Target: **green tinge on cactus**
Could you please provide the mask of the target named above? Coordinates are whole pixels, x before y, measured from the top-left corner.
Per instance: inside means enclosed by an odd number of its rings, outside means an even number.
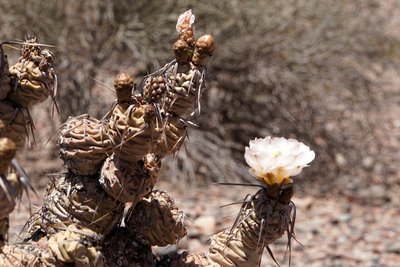
[[[60,148],[60,157],[64,162],[65,166],[74,173],[80,175],[92,175],[98,173],[102,163],[112,152],[111,141],[103,128],[102,122],[87,115],[77,117],[70,118],[62,125],[58,144]]]
[[[129,163],[114,156],[108,157],[103,165],[100,176],[99,181],[104,191],[110,196],[121,202],[131,202],[136,203],[151,192],[157,180],[158,174],[158,165],[154,158],[150,155],[146,161],[141,160],[134,163]]]
[[[261,188],[255,195],[244,200],[241,211],[239,214],[235,223],[229,232],[221,233],[217,234],[216,238],[212,238],[212,243],[210,247],[210,252],[209,259],[225,267],[232,266],[255,266],[260,263],[265,246],[273,258],[272,253],[267,246],[280,238],[286,232],[288,236],[288,245],[291,249],[291,239],[294,234],[294,222],[295,218],[291,216],[291,212],[295,207],[290,201],[292,194],[292,187],[286,188],[274,187],[272,188]]]
[[[158,246],[164,246],[177,243],[181,238],[185,236],[187,232],[183,214],[175,205],[173,199],[165,192],[157,191],[153,191],[150,195],[139,202],[128,211],[128,217],[126,221],[127,228],[134,237],[145,245]]]

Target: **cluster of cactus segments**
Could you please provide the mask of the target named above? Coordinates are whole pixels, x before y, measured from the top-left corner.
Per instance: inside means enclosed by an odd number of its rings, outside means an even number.
[[[88,115],[71,117],[61,126],[59,141],[60,157],[68,171],[50,175],[43,206],[28,220],[21,236],[24,242],[20,244],[7,244],[8,214],[13,210],[15,196],[21,195],[20,176],[8,168],[16,151],[21,147],[28,134],[27,129],[31,120],[28,107],[43,101],[49,96],[55,97],[56,77],[52,68],[53,56],[50,51],[41,49],[34,38],[23,43],[21,57],[15,65],[9,68],[2,49],[0,119],[0,166],[2,186],[0,224],[2,250],[0,254],[0,266],[197,266],[258,266],[265,247],[270,252],[268,245],[287,232],[289,245],[294,234],[295,206],[290,200],[293,193],[289,175],[279,183],[263,183],[257,193],[244,199],[238,216],[232,228],[213,235],[209,253],[174,253],[158,258],[153,255],[151,247],[175,244],[187,234],[185,216],[166,192],[153,190],[158,178],[162,158],[177,152],[188,134],[187,129],[193,116],[200,111],[200,99],[205,88],[206,69],[204,64],[214,51],[214,38],[210,35],[204,35],[196,39],[193,30],[194,16],[190,10],[180,16],[177,23],[178,39],[173,45],[174,59],[159,70],[145,77],[139,88],[135,87],[131,76],[123,71],[114,80],[116,98],[110,110],[101,121]],[[257,178],[262,181],[271,181],[272,171],[260,172],[256,169],[265,162],[256,162],[246,156]],[[252,143],[245,154],[261,156]],[[276,157],[280,151],[275,148],[270,152]],[[265,153],[265,148],[260,148],[261,153]]]
[[[57,78],[52,67],[54,56],[48,49],[42,49],[42,45],[37,42],[36,38],[32,38],[22,42],[8,42],[0,43],[0,246],[3,247],[8,240],[8,218],[9,214],[14,208],[16,204],[16,200],[22,195],[22,191],[30,186],[28,178],[22,168],[14,158],[16,152],[24,147],[26,140],[30,143],[34,140],[33,132],[34,126],[30,113],[30,108],[34,105],[45,101],[50,96],[54,98],[57,85]],[[12,44],[21,44],[20,57],[15,64],[10,67],[4,50],[4,46]]]

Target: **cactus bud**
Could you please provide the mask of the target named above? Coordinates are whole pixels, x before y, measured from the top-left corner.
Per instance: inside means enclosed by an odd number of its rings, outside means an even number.
[[[215,40],[213,36],[208,34],[202,36],[196,41],[194,54],[192,60],[195,65],[204,64],[206,59],[212,56],[213,54],[215,44]]]
[[[132,98],[132,90],[134,86],[133,80],[131,76],[125,72],[120,72],[114,80],[114,86],[116,90],[117,95],[118,103],[123,103],[130,102]]]

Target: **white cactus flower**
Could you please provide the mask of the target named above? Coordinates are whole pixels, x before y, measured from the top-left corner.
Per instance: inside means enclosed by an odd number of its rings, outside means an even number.
[[[195,16],[192,13],[191,9],[189,9],[178,17],[178,20],[176,25],[176,29],[180,35],[183,31],[183,30],[188,28],[191,27],[195,20]]]
[[[285,184],[294,182],[290,177],[297,175],[315,158],[315,152],[311,150],[308,146],[294,139],[278,138],[271,138],[269,136],[263,139],[256,138],[255,140],[251,140],[248,147],[245,148],[245,160],[250,167],[249,172],[258,179],[269,185],[278,184]]]

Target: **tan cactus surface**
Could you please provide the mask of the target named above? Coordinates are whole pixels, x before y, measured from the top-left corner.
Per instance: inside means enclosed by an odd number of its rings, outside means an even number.
[[[96,232],[98,234],[103,235],[111,231],[111,229],[117,225],[121,219],[123,209],[124,205],[107,194],[96,179],[90,176],[79,176],[69,172],[67,175],[55,179],[48,187],[44,205],[39,211],[37,216],[33,218],[29,225],[28,230],[31,234],[36,231],[38,226],[45,232],[57,232],[56,225],[61,226],[67,225],[72,222]]]
[[[108,133],[113,143],[113,151],[115,155],[124,160],[131,162],[135,162],[144,158],[144,156],[152,151],[153,144],[155,136],[154,125],[155,111],[152,105],[138,105],[140,106],[132,105],[126,109],[120,105],[117,105],[113,110],[110,117],[108,127]]]
[[[196,67],[192,64],[188,65],[183,65],[178,68],[176,74],[171,69],[169,72],[169,82],[168,80],[170,86],[165,101],[165,111],[174,113],[179,116],[184,117],[188,116],[195,109],[195,105],[198,104],[199,98],[201,95],[201,91],[198,91],[205,86],[204,82],[201,78],[201,70]]]
[[[49,96],[53,94],[53,87],[55,78],[53,70],[51,66],[54,60],[53,54],[48,50],[42,50],[36,43],[36,38],[26,41],[22,48],[22,56],[17,63],[10,67],[10,75],[17,78],[17,84],[8,95],[8,98],[12,101],[23,107],[29,107],[35,104],[45,101]]]
[[[103,165],[100,176],[99,181],[104,191],[110,196],[121,202],[131,202],[136,203],[151,192],[157,180],[159,169],[159,164],[153,155],[148,155],[145,159],[132,163],[127,162],[115,156],[108,157]]]
[[[0,174],[4,174],[6,173],[10,163],[16,153],[16,148],[15,144],[11,139],[7,138],[0,138]]]
[[[102,122],[87,115],[70,118],[62,125],[58,144],[60,148],[60,157],[64,162],[65,166],[74,173],[80,175],[89,175],[96,174],[99,170],[103,162],[112,152],[111,141],[105,131]]]
[[[167,155],[173,154],[179,150],[185,139],[187,135],[187,127],[180,118],[176,116],[171,115],[166,118],[162,129],[159,129],[160,134],[156,144],[155,150],[161,159]]]
[[[215,42],[214,37],[211,35],[207,34],[200,37],[198,39],[195,44],[195,48],[193,56],[192,61],[195,65],[204,64],[206,59],[207,59],[212,56],[214,50]]]
[[[118,103],[122,104],[123,103],[129,103],[132,99],[132,92],[134,84],[131,76],[125,72],[121,72],[114,80],[114,86],[116,91]]]
[[[183,212],[176,207],[172,198],[165,192],[157,191],[153,191],[150,195],[142,200],[130,209],[126,220],[126,224],[129,231],[139,241],[144,244],[154,246],[163,246],[175,244],[187,234],[185,219]]]
[[[13,245],[7,245],[3,247],[2,248],[2,252],[0,255],[0,266],[7,267],[25,267],[27,266],[38,267],[47,266],[42,263],[42,262],[41,258],[35,255],[28,253],[24,250],[20,248],[12,246]],[[52,265],[47,265],[50,266]]]
[[[70,225],[66,229],[51,236],[48,241],[48,245],[49,249],[58,262],[59,263],[72,263],[76,266],[93,267],[100,267],[104,266],[104,258],[103,256],[91,238],[91,236],[96,235],[94,232],[76,225]]]
[[[0,177],[2,185],[5,185],[0,187],[0,247],[3,246],[8,239],[9,219],[9,215],[13,210],[16,206],[17,200],[22,194],[22,188],[21,184],[19,180],[19,175],[16,173],[9,173],[5,179],[6,176]]]
[[[287,189],[282,190],[278,187],[260,189],[256,194],[249,199],[245,199],[240,213],[237,220],[233,226],[229,231],[223,231],[213,236],[211,240],[209,259],[218,266],[228,267],[241,266],[249,267],[259,265],[264,248],[278,239],[286,232],[291,240],[293,231],[290,227],[294,223],[291,219],[291,213],[292,207],[289,203],[293,192],[291,187]]]

